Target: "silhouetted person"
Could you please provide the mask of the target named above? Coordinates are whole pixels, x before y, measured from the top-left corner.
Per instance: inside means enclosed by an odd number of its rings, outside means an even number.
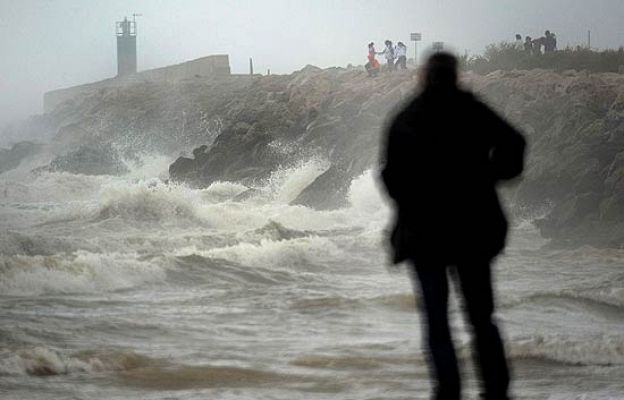
[[[555,33],[553,32],[552,31],[550,37],[551,43],[551,47],[552,51],[557,51],[557,38]]]
[[[407,53],[407,48],[402,42],[398,42],[396,47],[395,48],[395,53],[396,61],[394,67],[396,70],[401,69],[406,69]]]
[[[527,54],[531,55],[533,51],[533,44],[532,39],[530,36],[526,36],[524,44],[524,49]]]
[[[388,132],[382,177],[388,192],[396,204],[397,218],[391,238],[396,263],[409,259],[413,267],[414,287],[420,289],[427,329],[425,334],[431,359],[432,372],[437,380],[435,399],[459,399],[461,386],[456,356],[451,337],[447,312],[448,296],[448,272],[459,282],[468,319],[473,329],[475,349],[486,399],[506,399],[510,379],[502,341],[493,317],[494,305],[490,262],[504,248],[507,230],[507,222],[500,205],[495,187],[497,182],[518,176],[522,172],[525,142],[520,134],[487,106],[457,86],[457,58],[447,53],[437,53],[430,58],[426,66],[424,89],[394,120]]]
[[[546,29],[543,43],[544,45],[544,53],[548,53],[556,51],[557,44],[556,37],[555,35],[548,30],[547,31]]]
[[[542,52],[541,47],[545,45],[546,39],[545,37],[538,37],[540,38],[533,39],[532,43],[533,47],[533,55],[538,56],[542,55]]]
[[[385,47],[383,52],[377,53],[382,55],[386,58],[387,66],[387,70],[391,72],[392,71],[394,71],[394,63],[395,57],[394,48],[392,42],[389,40],[384,41]]]
[[[376,77],[380,70],[380,66],[379,62],[375,58],[377,53],[374,46],[374,42],[368,43],[368,61],[365,68],[368,73],[369,77]]]
[[[521,51],[524,49],[524,43],[520,34],[516,34],[515,37],[514,45],[514,49]]]

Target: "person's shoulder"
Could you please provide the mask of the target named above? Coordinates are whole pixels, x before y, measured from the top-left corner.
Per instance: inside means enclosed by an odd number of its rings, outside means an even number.
[[[421,111],[426,102],[425,97],[422,92],[415,95],[407,104],[402,110],[400,114],[405,115],[412,115]]]
[[[485,104],[478,95],[471,91],[464,89],[459,89],[457,92],[457,96],[462,102],[472,104],[478,106],[485,106]]]
[[[409,101],[390,118],[394,124],[402,124],[409,123],[413,120],[418,118],[421,113],[423,106],[423,98],[422,94],[417,94]]]
[[[460,93],[464,107],[462,108],[470,110],[469,112],[484,117],[488,117],[497,114],[487,102],[477,94],[473,92],[465,90],[461,90]]]
[[[460,89],[459,94],[463,100],[488,108],[487,101],[479,94],[469,90],[465,89]]]

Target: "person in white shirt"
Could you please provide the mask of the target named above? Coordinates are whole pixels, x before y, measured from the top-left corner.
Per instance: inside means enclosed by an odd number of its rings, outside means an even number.
[[[394,61],[395,59],[394,48],[391,41],[389,40],[384,41],[386,48],[385,46],[385,50],[378,54],[383,54],[387,62],[387,70],[389,71],[393,71],[394,69]]]
[[[525,49],[524,44],[524,40],[523,42],[522,37],[520,34],[516,34],[515,37],[514,48],[519,51],[521,51]]]
[[[395,69],[406,69],[407,53],[407,49],[405,45],[401,42],[398,42],[396,47],[395,48],[395,54],[394,54],[397,60],[395,64]]]

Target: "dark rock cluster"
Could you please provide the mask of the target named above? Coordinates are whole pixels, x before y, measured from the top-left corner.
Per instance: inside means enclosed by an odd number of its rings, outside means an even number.
[[[542,235],[553,239],[553,245],[573,247],[586,244],[595,246],[624,247],[624,74],[592,74],[570,71],[561,74],[542,70],[531,71],[499,72],[473,79],[474,87],[526,132],[530,142],[527,161],[527,169],[521,184],[514,190],[512,198],[517,210],[540,210],[548,212],[536,221]]]
[[[212,145],[197,152],[193,158],[181,157],[172,164],[169,171],[172,180],[188,182],[198,186],[206,186],[217,180],[235,180],[247,182],[265,178],[276,169],[316,155],[329,161],[329,168],[299,194],[293,203],[324,209],[336,208],[346,204],[346,196],[352,179],[376,165],[383,124],[396,106],[413,92],[416,84],[416,73],[412,71],[371,79],[363,71],[334,68],[323,70],[310,65],[290,75],[259,77],[252,81],[244,93],[240,93],[223,107],[223,129]]]
[[[38,153],[41,149],[41,145],[27,141],[23,141],[15,144],[9,149],[0,149],[0,173],[2,173],[17,168],[22,161],[23,160]]]
[[[84,145],[76,149],[54,159],[46,169],[52,171],[60,171],[88,175],[122,175],[128,172],[128,170],[115,149],[110,145],[106,145],[88,146]]]

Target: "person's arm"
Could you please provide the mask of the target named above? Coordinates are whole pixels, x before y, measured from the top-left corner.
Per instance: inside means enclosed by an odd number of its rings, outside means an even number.
[[[501,180],[508,180],[516,177],[520,175],[524,168],[524,162],[526,143],[523,135],[495,112],[484,105],[488,114],[488,129],[490,132],[493,146],[490,155],[493,177],[496,181]]]
[[[385,137],[385,141],[382,145],[381,150],[381,177],[385,187],[390,197],[397,200],[400,195],[399,193],[402,186],[399,175],[402,169],[399,167],[401,150],[403,146],[401,142],[399,127],[403,118],[403,113],[400,113],[394,120],[387,131]]]

